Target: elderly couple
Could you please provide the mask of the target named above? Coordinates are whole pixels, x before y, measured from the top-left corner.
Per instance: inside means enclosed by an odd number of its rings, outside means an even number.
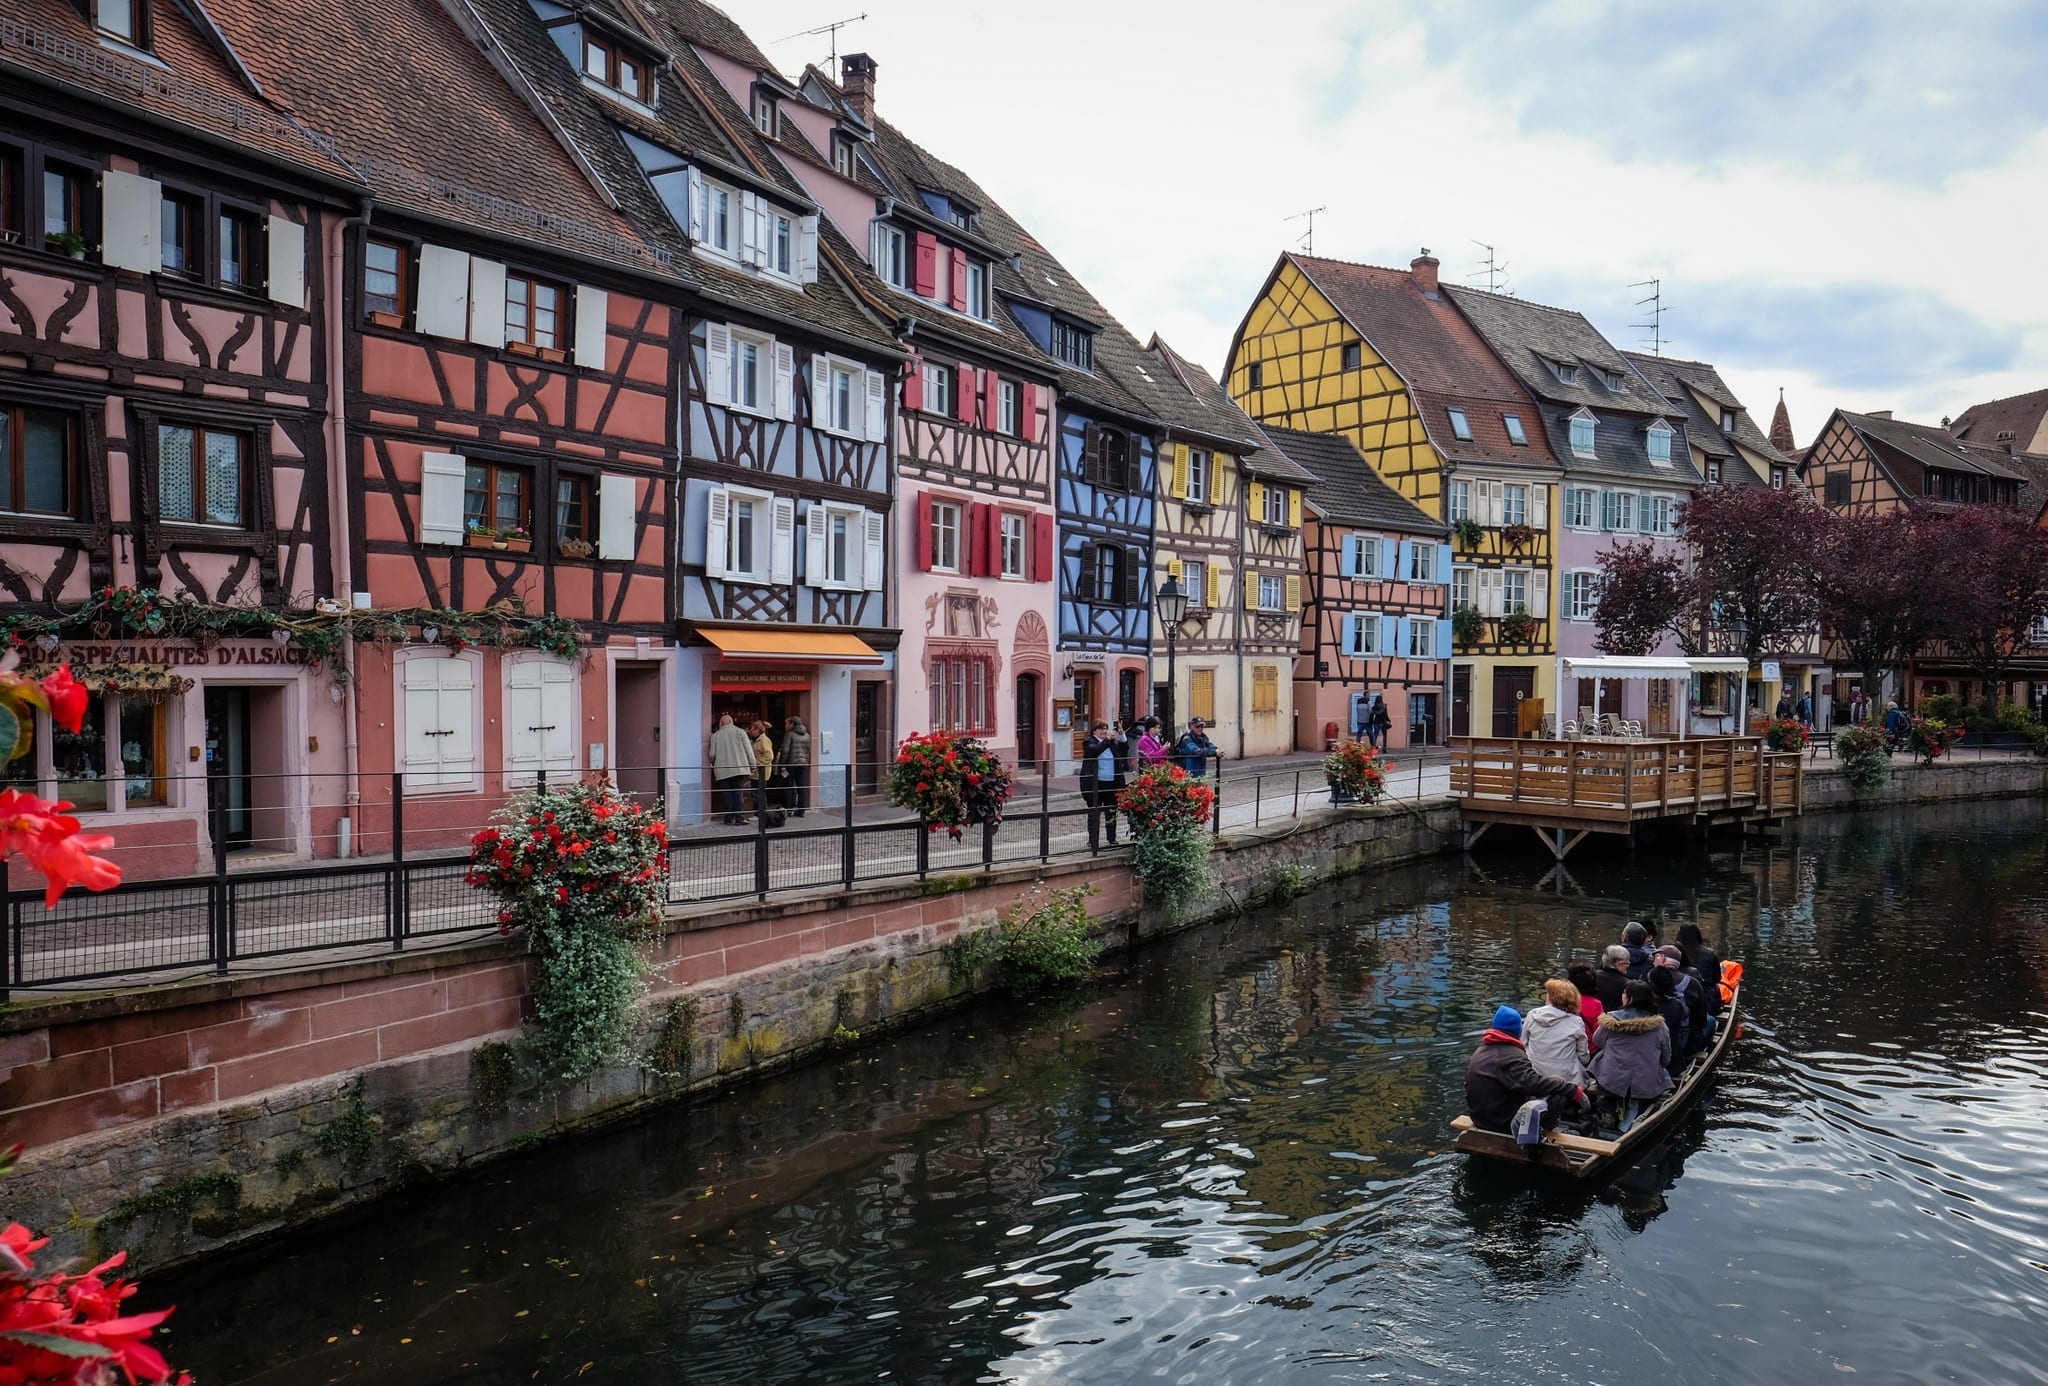
[[[808,778],[812,740],[801,718],[789,717],[779,752],[769,734],[770,724],[760,720],[751,721],[743,731],[729,715],[721,715],[710,743],[711,767],[724,825],[747,825],[746,790],[750,784],[754,790],[754,810],[766,817],[771,811],[771,784],[780,784],[782,797],[797,818],[803,817],[808,806]]]

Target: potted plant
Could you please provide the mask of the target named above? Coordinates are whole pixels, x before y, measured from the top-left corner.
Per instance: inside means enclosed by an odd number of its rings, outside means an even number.
[[[1452,619],[1454,642],[1460,646],[1470,646],[1479,642],[1483,636],[1485,621],[1480,612],[1472,606],[1458,606],[1453,610]]]
[[[1929,765],[1946,753],[1966,734],[1966,728],[1958,723],[1950,723],[1937,718],[1916,716],[1911,719],[1907,734],[1907,742],[1912,751],[1921,757],[1923,764]]]
[[[1457,520],[1452,526],[1452,533],[1456,543],[1462,548],[1475,551],[1481,544],[1483,537],[1483,529],[1476,520],[1469,518]]]
[[[1532,641],[1537,631],[1537,619],[1525,609],[1519,608],[1500,618],[1498,624],[1499,639],[1506,644],[1522,644]]]
[[[1806,729],[1796,720],[1773,717],[1766,725],[1764,735],[1769,750],[1797,752],[1804,750],[1807,743]]]
[[[1851,725],[1838,733],[1835,739],[1835,756],[1842,764],[1849,783],[1857,790],[1873,790],[1884,786],[1891,778],[1891,765],[1883,734],[1875,725],[1864,723]]]
[[[561,539],[558,546],[562,555],[566,557],[584,559],[591,557],[595,551],[594,545],[589,540],[576,536],[566,536]]]
[[[83,260],[89,244],[83,235],[77,231],[65,230],[46,234],[45,241],[45,249],[74,260]]]
[[[1503,527],[1502,534],[1503,541],[1509,549],[1519,552],[1532,544],[1535,538],[1535,531],[1527,524],[1514,524]]]
[[[950,838],[960,839],[966,825],[1001,822],[1002,808],[1014,787],[1010,771],[975,737],[946,731],[912,734],[901,742],[885,788],[888,799],[899,806],[917,810],[932,834],[943,827]]]
[[[481,519],[473,519],[466,524],[466,542],[469,547],[482,548],[501,547],[495,531]]]
[[[1393,763],[1369,743],[1351,742],[1341,745],[1323,759],[1323,768],[1330,790],[1332,803],[1373,803],[1385,793],[1387,774],[1394,768]]]
[[[531,533],[525,526],[513,525],[500,532],[499,537],[502,542],[497,546],[515,552],[527,552],[531,550],[532,538]]]

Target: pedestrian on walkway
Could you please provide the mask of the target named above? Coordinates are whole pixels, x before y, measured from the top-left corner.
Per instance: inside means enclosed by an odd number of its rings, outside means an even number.
[[[784,776],[784,792],[786,804],[797,818],[803,818],[808,807],[811,754],[811,737],[801,718],[793,716],[788,719],[782,740],[779,757]]]
[[[1187,729],[1175,744],[1174,751],[1182,770],[1192,778],[1205,774],[1211,758],[1217,754],[1217,748],[1207,734],[1205,721],[1199,717],[1190,718]]]
[[[1369,723],[1371,745],[1377,750],[1384,751],[1391,726],[1390,710],[1381,694],[1374,693]]]
[[[1814,708],[1812,696],[1809,692],[1802,694],[1797,706],[1797,717],[1799,722],[1810,731],[1813,726],[1813,716]]]
[[[768,722],[756,720],[748,728],[754,765],[753,775],[755,811],[765,816],[771,811],[771,780],[774,774],[776,762],[774,744],[769,734],[770,728]]]
[[[718,806],[726,825],[744,825],[743,798],[744,788],[755,767],[753,748],[747,734],[735,725],[730,715],[721,715],[710,743],[710,759]]]
[[[1148,718],[1140,723],[1140,735],[1137,740],[1135,750],[1135,759],[1139,770],[1164,761],[1167,753],[1166,747],[1159,734],[1161,724],[1157,718]]]
[[[1120,727],[1114,729],[1102,721],[1096,721],[1083,745],[1081,771],[1082,792],[1089,809],[1087,816],[1090,850],[1098,849],[1105,833],[1109,846],[1117,843],[1116,799],[1124,784],[1124,768],[1127,749]]]

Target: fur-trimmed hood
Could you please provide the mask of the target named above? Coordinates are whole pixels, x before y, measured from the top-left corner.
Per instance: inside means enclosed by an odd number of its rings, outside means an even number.
[[[1665,1023],[1660,1014],[1640,1014],[1624,1011],[1603,1013],[1598,1023],[1600,1031],[1624,1035],[1648,1033],[1664,1027]]]

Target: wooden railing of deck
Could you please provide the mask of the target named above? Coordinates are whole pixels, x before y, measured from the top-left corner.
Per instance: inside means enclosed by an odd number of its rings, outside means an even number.
[[[1755,807],[1773,815],[1799,812],[1803,797],[1802,758],[1796,753],[1769,752],[1760,737],[1723,737],[1680,740],[1588,741],[1455,737],[1451,739],[1451,791],[1462,798],[1577,810],[1598,818],[1646,818]]]

